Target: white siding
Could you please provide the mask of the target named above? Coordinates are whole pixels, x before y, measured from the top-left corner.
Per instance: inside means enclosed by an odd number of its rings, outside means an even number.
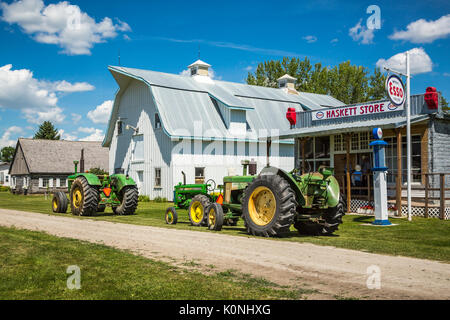
[[[116,125],[110,149],[110,167],[111,173],[117,168],[123,168],[133,179],[138,180],[138,171],[143,171],[143,182],[141,194],[148,195],[152,199],[158,196],[172,199],[173,186],[171,177],[170,160],[172,142],[164,132],[162,128],[154,129],[154,125],[155,113],[157,112],[148,87],[143,83],[136,81],[132,81],[120,98],[119,112],[118,116],[124,120],[123,135],[117,136],[117,130]],[[133,130],[125,130],[126,124],[139,128],[139,134],[143,134],[144,154],[144,161],[131,161],[132,150],[133,146],[132,139]],[[154,168],[161,167],[161,188],[154,188]]]

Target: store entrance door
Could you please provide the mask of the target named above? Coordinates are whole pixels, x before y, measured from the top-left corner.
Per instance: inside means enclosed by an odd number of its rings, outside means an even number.
[[[346,166],[346,154],[335,154],[334,157],[334,166],[335,174],[338,175],[345,175],[346,171],[345,172]],[[351,173],[354,169],[355,165],[355,154],[350,154],[350,167]]]

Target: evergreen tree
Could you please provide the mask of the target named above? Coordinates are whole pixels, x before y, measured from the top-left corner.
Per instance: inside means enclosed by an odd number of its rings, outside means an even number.
[[[8,146],[3,148],[2,148],[0,152],[1,153],[0,158],[1,161],[10,163],[12,162],[15,151],[15,148]]]
[[[50,121],[44,121],[39,127],[38,131],[36,133],[33,138],[34,139],[39,139],[56,140],[60,140],[60,135],[59,135],[57,130]]]

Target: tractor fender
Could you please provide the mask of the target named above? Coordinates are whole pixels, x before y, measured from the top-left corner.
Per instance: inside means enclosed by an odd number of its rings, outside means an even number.
[[[282,169],[274,167],[266,166],[261,170],[260,175],[278,175],[285,179],[289,184],[294,192],[296,196],[296,200],[298,204],[302,205],[304,203],[304,199],[296,181],[295,180],[292,176],[292,175]]]
[[[123,174],[114,174],[110,176],[111,180],[111,185],[116,187],[117,188],[117,192],[120,192],[124,187],[129,186],[136,186],[136,184],[134,180],[130,177]]]
[[[327,205],[330,207],[335,207],[338,205],[340,196],[340,191],[339,184],[337,180],[334,176],[330,176],[325,179],[328,181],[327,190]]]
[[[76,174],[75,178],[77,178],[81,176],[87,179],[89,185],[96,186],[101,186],[101,183],[97,175],[90,173],[78,173],[80,174]]]

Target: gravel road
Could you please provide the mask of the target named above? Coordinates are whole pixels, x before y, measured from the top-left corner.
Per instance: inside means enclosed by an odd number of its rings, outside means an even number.
[[[201,266],[194,267],[207,273],[208,265],[215,265],[214,271],[232,269],[262,277],[279,284],[294,286],[305,289],[313,289],[314,293],[308,294],[308,299],[351,298],[374,299],[450,299],[450,265],[430,260],[375,254],[326,246],[258,238],[225,235],[219,233],[194,231],[116,223],[86,219],[78,219],[12,210],[0,209],[0,225],[45,232],[52,235],[77,239],[106,245],[120,249],[125,249],[139,255],[180,265],[192,260]],[[368,274],[366,269],[371,266],[380,270],[380,289],[367,289]]]

